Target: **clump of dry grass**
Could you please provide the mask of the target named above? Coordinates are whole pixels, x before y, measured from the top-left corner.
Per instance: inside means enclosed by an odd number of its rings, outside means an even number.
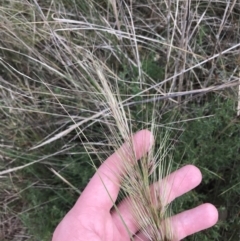
[[[58,165],[47,160],[62,153],[73,154],[80,138],[84,149],[80,151],[97,155],[101,161],[124,141],[131,145],[130,135],[139,128],[154,128],[158,134],[164,124],[160,123],[164,115],[174,108],[185,108],[188,103],[195,101],[200,104],[210,98],[206,93],[217,92],[225,98],[236,98],[237,88],[239,84],[239,24],[239,3],[235,1],[155,1],[151,0],[131,1],[89,1],[71,2],[66,0],[39,3],[35,1],[0,1],[0,67],[1,100],[0,105],[1,124],[0,131],[3,141],[0,155],[11,156],[12,160],[4,164],[0,175],[22,170],[37,163],[43,163],[59,174],[69,164]],[[157,159],[165,156],[159,148],[155,156],[152,152],[142,160],[140,169],[160,171]],[[180,130],[181,126],[180,120],[171,125],[171,118],[164,128]],[[159,178],[170,171],[170,167],[165,166],[157,176]],[[78,190],[68,179],[63,177],[66,183],[71,184],[71,189]],[[103,150],[104,141],[103,134],[109,145]],[[18,162],[16,156],[24,156]],[[29,161],[23,161],[27,156]]]

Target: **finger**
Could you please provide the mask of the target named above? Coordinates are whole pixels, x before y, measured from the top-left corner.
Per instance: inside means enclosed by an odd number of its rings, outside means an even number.
[[[216,208],[211,204],[206,203],[199,206],[193,209],[185,211],[172,217],[171,220],[171,229],[173,230],[174,240],[178,241],[183,239],[188,236],[215,225],[218,219],[218,212]],[[145,237],[147,236],[141,232],[135,237],[134,241],[149,241],[149,238]]]
[[[132,138],[133,148],[135,152],[133,156],[132,150],[126,142],[117,152],[112,155],[102,164],[93,177],[77,202],[76,207],[81,200],[81,205],[85,205],[92,208],[94,207],[98,207],[102,210],[106,210],[110,211],[113,205],[117,198],[119,192],[120,186],[120,181],[121,177],[124,173],[124,161],[128,161],[135,162],[145,154],[149,150],[153,143],[153,136],[151,132],[147,130],[143,130],[136,133]]]
[[[160,182],[160,187],[158,182],[149,188],[156,190],[156,186],[158,186],[159,193],[165,196],[165,205],[171,202],[176,198],[180,196],[194,188],[200,184],[202,177],[201,173],[199,169],[192,165],[187,165],[176,171],[170,174],[170,175]],[[127,199],[121,202],[118,207],[118,211],[113,211],[112,216],[114,222],[116,226],[117,226],[121,233],[128,235],[128,231],[135,234],[139,230],[139,226],[134,214],[132,208],[131,200]],[[128,230],[125,230],[127,226]],[[119,212],[121,215],[120,217]]]

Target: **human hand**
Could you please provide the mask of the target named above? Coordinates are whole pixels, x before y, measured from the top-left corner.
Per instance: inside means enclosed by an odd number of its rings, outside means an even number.
[[[52,241],[130,241],[129,234],[125,226],[134,234],[138,232],[137,224],[131,212],[131,207],[129,207],[129,203],[123,200],[118,206],[118,210],[121,214],[122,220],[116,210],[112,209],[113,205],[113,201],[116,201],[119,191],[120,176],[125,174],[121,172],[121,161],[119,156],[115,152],[103,163],[92,178],[72,209],[68,213],[57,227],[53,235]],[[171,226],[174,231],[174,240],[180,240],[192,234],[212,226],[217,222],[218,217],[218,213],[215,207],[210,204],[203,204],[195,208],[179,213],[171,218]],[[187,165],[176,171],[168,177],[167,181],[171,183],[171,192],[169,202],[189,191],[194,188],[200,183],[202,178],[199,169],[192,165]],[[148,130],[142,130],[133,136],[134,147],[137,158],[141,158],[150,148],[153,142],[153,136]],[[142,235],[133,237],[133,241],[148,241],[148,239]],[[120,167],[116,169],[116,161]],[[112,200],[109,198],[110,193]],[[111,170],[115,170],[113,173]]]

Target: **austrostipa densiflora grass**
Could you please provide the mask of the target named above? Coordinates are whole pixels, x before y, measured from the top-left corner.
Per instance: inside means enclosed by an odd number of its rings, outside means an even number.
[[[236,164],[238,149],[236,145],[237,128],[235,123],[233,107],[236,102],[236,90],[234,86],[239,84],[239,1],[157,1],[151,0],[129,1],[84,1],[72,1],[66,0],[56,1],[0,0],[0,48],[1,122],[0,129],[2,141],[0,147],[2,162],[0,175],[9,175],[10,181],[21,185],[16,192],[26,194],[22,205],[26,212],[16,211],[30,231],[48,241],[55,226],[74,202],[93,173],[87,164],[90,156],[99,165],[97,159],[102,161],[125,141],[131,147],[131,135],[142,128],[152,129],[156,137],[155,150],[151,152],[140,161],[143,166],[137,166],[141,175],[150,175],[145,184],[150,184],[171,172],[165,167],[155,178],[154,174],[160,171],[158,163],[164,152],[161,146],[170,147],[175,143],[175,151],[181,153],[177,158],[185,163],[195,163],[205,170],[205,183],[191,199],[178,207],[178,211],[189,207],[193,200],[199,203],[213,199],[221,206],[238,207],[238,197],[235,185],[239,183]],[[215,240],[218,233],[227,240],[234,232],[233,226],[237,224],[236,210],[231,216],[231,222],[227,222],[214,232],[200,235],[200,240]],[[165,130],[170,136],[168,145],[163,137]],[[231,190],[231,195],[218,197],[226,190]],[[136,212],[136,218],[147,221],[140,226],[146,227],[149,220],[142,219]],[[177,140],[185,128],[185,139]],[[212,188],[213,183],[218,185],[218,190]],[[175,123],[171,118],[177,112]],[[169,134],[177,130],[176,137]],[[134,159],[134,152],[130,149],[130,153]],[[52,201],[46,206],[50,196]],[[171,157],[170,153],[164,160]],[[147,173],[141,173],[143,168]]]
[[[104,104],[109,111],[105,119],[106,123],[111,123],[108,128],[110,138],[106,135],[108,142],[118,154],[122,163],[115,163],[114,169],[119,166],[123,167],[123,176],[121,179],[121,193],[120,198],[129,200],[130,211],[133,215],[139,231],[139,235],[145,237],[149,240],[164,241],[169,241],[173,239],[173,231],[169,219],[171,211],[168,207],[168,200],[171,190],[169,185],[164,186],[167,182],[166,176],[172,171],[172,161],[169,130],[162,131],[162,137],[160,141],[160,145],[157,150],[151,148],[138,162],[136,155],[132,138],[133,137],[131,114],[129,108],[121,105],[121,100],[119,95],[113,95],[118,86],[110,86],[103,71],[100,66],[94,66],[100,83],[98,87],[102,93],[105,99]],[[156,131],[155,124],[157,116],[155,112],[156,110],[153,106],[152,113],[146,113],[152,119],[150,128],[153,134]],[[128,232],[131,240],[138,234],[132,234],[128,229],[127,225],[124,226]],[[125,148],[120,152],[118,152],[123,143]],[[118,211],[118,207],[113,203],[114,208]],[[111,198],[111,192],[108,197]],[[115,172],[115,169],[110,171]]]

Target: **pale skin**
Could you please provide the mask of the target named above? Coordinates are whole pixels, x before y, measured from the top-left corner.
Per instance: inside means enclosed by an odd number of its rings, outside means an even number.
[[[138,229],[136,221],[131,213],[130,203],[124,200],[119,204],[118,209],[124,221],[125,226],[117,213],[113,208],[113,203],[117,198],[119,190],[120,177],[125,174],[121,168],[121,158],[115,152],[103,163],[92,178],[74,206],[63,219],[57,227],[53,235],[52,241],[130,241],[129,234],[126,230],[126,225],[131,234],[138,234],[132,237],[134,241],[150,241]],[[216,208],[212,204],[205,203],[193,209],[185,211],[176,215],[171,218],[171,224],[176,241],[181,240],[190,235],[213,226],[218,221],[218,213]],[[170,175],[167,180],[171,183],[171,191],[168,202],[172,201],[176,198],[196,187],[201,181],[202,177],[198,168],[192,165],[188,165],[181,168]],[[151,147],[153,143],[153,135],[148,130],[143,130],[136,133],[133,138],[134,147],[137,159],[141,158]],[[115,166],[118,162],[118,168]],[[109,198],[110,193],[112,200]]]

